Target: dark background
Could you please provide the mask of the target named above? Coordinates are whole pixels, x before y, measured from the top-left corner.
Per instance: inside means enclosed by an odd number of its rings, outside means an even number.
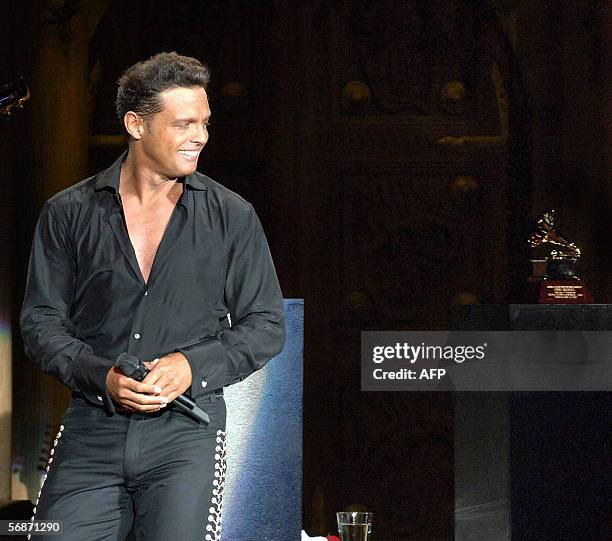
[[[453,526],[453,401],[447,394],[360,393],[359,388],[359,330],[371,329],[404,330],[449,328],[453,304],[520,302],[528,270],[526,242],[534,216],[555,207],[562,232],[584,250],[578,273],[588,282],[596,302],[612,302],[610,233],[612,128],[611,67],[612,7],[605,1],[496,0],[316,1],[42,1],[3,2],[0,77],[24,76],[33,94],[25,109],[0,125],[3,320],[13,331],[13,454],[15,466],[13,497],[36,496],[39,464],[46,456],[45,428],[53,434],[67,399],[65,391],[39,374],[24,356],[15,323],[22,298],[31,233],[42,202],[52,194],[109,165],[124,148],[113,106],[116,79],[126,67],[159,51],[172,50],[201,59],[212,67],[210,140],[198,168],[254,203],[267,233],[285,297],[305,298],[304,528],[312,534],[333,530],[333,511],[354,503],[375,509],[380,539],[451,539]]]

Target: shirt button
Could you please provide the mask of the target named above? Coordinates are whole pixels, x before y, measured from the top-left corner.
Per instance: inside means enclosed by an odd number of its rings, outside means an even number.
[[[141,338],[141,335],[139,333],[135,333],[137,334],[134,334],[134,338],[137,340]]]
[[[207,384],[207,382],[206,381],[202,381],[201,386],[202,384],[202,388],[206,388]]]

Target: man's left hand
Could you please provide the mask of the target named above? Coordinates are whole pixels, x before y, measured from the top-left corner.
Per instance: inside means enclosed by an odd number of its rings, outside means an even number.
[[[185,356],[179,352],[174,352],[158,359],[145,363],[147,367],[150,371],[142,381],[144,384],[154,384],[162,388],[161,395],[168,397],[168,403],[172,402],[175,398],[190,388],[192,380],[191,368]]]

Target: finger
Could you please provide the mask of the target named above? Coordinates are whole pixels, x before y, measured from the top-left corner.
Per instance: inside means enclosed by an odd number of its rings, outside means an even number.
[[[119,390],[118,397],[120,401],[124,400],[128,400],[134,403],[141,405],[159,405],[168,403],[168,398],[164,395],[154,395],[138,393],[126,388]]]
[[[121,380],[120,385],[124,388],[126,388],[136,393],[143,394],[155,395],[160,393],[162,386],[155,384],[150,384],[138,381],[131,378],[126,377],[125,380]]]
[[[179,379],[177,373],[167,367],[160,367],[157,376],[155,380],[155,386],[161,387],[163,393],[165,396],[164,390],[172,392],[178,389],[178,383]]]
[[[190,387],[190,385],[178,376],[173,374],[169,374],[158,381],[156,384],[162,386],[161,395],[167,397],[169,402],[173,401],[181,394],[187,391]]]
[[[145,366],[149,371],[153,369],[155,365],[159,362],[160,358],[156,358],[151,361],[144,361],[144,363],[143,363]]]
[[[133,402],[129,400],[126,400],[122,402],[132,413],[150,413],[159,411],[161,409],[160,405],[143,405]]]
[[[131,397],[125,397],[121,399],[121,403],[136,411],[156,411],[164,407],[166,407],[166,403],[154,403],[152,404],[142,403],[137,394],[135,400]]]
[[[144,363],[151,369],[160,361],[160,358],[156,358],[151,361],[148,361]]]
[[[159,392],[158,387],[162,387],[159,384],[159,380],[160,374],[156,372],[150,372],[142,381],[143,384],[152,386],[156,390],[153,392]]]
[[[184,385],[182,388],[179,384],[179,378],[174,378],[176,379],[171,380],[168,385],[162,388],[162,392],[163,396],[167,397],[169,402],[175,400],[181,393],[185,392]]]
[[[186,390],[176,386],[169,388],[163,388],[162,391],[163,395],[167,397],[168,399],[168,403],[172,402],[172,401],[176,400],[177,397],[183,394]]]
[[[143,383],[148,384],[154,385],[155,384],[159,385],[159,380],[163,375],[169,371],[169,367],[163,364],[158,366],[159,359],[158,358],[152,368],[147,375],[143,380]]]
[[[180,393],[177,391],[170,391],[167,389],[166,389],[162,392],[164,392],[168,399],[168,403],[171,403],[178,397]]]
[[[154,370],[148,373],[146,377],[141,382],[145,384],[159,386],[159,381],[160,377],[162,377],[165,371],[165,369],[160,369],[162,370]]]

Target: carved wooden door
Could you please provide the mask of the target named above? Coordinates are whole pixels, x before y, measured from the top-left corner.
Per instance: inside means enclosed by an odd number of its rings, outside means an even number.
[[[517,85],[508,48],[494,14],[479,1],[339,1],[330,6],[319,3],[303,10],[304,36],[300,43],[305,72],[299,83],[306,95],[302,111],[301,186],[302,223],[309,226],[300,237],[304,251],[302,285],[306,302],[305,516],[321,534],[333,526],[333,511],[359,504],[374,511],[377,540],[453,539],[453,397],[440,393],[362,393],[359,388],[360,330],[448,329],[453,304],[506,301],[508,277],[513,271],[507,255],[522,239],[508,239],[505,231],[523,215],[526,177],[508,167],[507,153],[519,154],[523,143],[516,136]]]

